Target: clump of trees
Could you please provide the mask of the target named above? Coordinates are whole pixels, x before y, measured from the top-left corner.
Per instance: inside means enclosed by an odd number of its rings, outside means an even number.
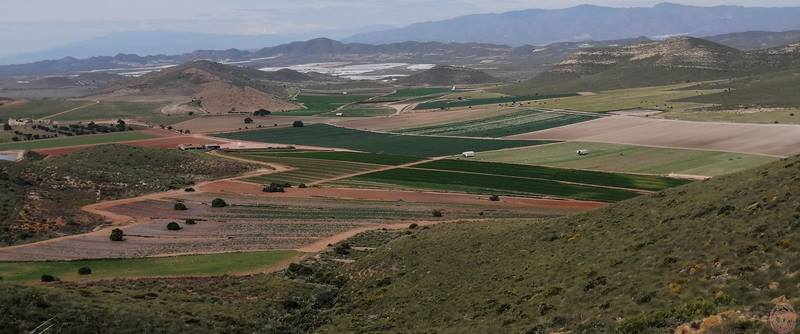
[[[285,192],[285,186],[281,184],[275,183],[274,182],[270,184],[265,186],[262,191],[268,193],[272,193]]]
[[[247,124],[252,124],[254,122],[252,118],[248,117],[244,119],[244,123]]]
[[[293,127],[297,128],[304,127],[304,123],[303,122],[298,120],[299,121],[294,121],[292,125]]]
[[[434,217],[438,217],[436,218],[443,217],[443,211],[438,209],[436,209],[432,211],[433,218]]]
[[[271,111],[262,108],[254,112],[254,116],[267,116],[272,114]]]
[[[352,249],[351,245],[347,243],[341,243],[343,244],[336,245],[334,248],[334,253],[340,255],[349,255]]]
[[[46,283],[53,282],[57,280],[57,278],[51,275],[47,274],[43,274],[40,279],[41,281]]]
[[[178,231],[182,229],[182,227],[176,222],[171,222],[167,224],[166,228],[170,231]]]
[[[182,202],[178,202],[174,204],[174,210],[179,211],[184,211],[188,210],[187,206],[183,203]]]
[[[124,241],[124,232],[120,229],[117,228],[112,230],[110,236],[110,240],[113,241]]]
[[[219,198],[215,198],[212,202],[212,207],[217,208],[227,207],[229,205],[223,199]]]

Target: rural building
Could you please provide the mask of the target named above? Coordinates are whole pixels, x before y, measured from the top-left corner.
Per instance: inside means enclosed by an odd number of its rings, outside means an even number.
[[[584,156],[589,155],[590,151],[586,149],[581,149],[576,151],[576,154],[580,156]]]
[[[57,124],[51,120],[33,119],[29,118],[25,118],[15,119],[12,118],[8,119],[7,124],[11,126],[24,126],[32,124],[49,125]]]
[[[205,149],[212,150],[220,149],[221,147],[221,145],[219,144],[208,144],[204,145]]]
[[[477,156],[475,155],[477,154],[473,151],[462,152],[463,157],[469,158]]]

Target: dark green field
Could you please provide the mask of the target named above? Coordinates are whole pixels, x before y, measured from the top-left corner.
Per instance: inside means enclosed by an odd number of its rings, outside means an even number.
[[[341,148],[374,153],[420,157],[442,156],[457,154],[467,151],[487,151],[507,148],[540,145],[548,142],[541,141],[517,140],[502,140],[451,138],[404,135],[379,133],[343,128],[322,124],[317,124],[300,128],[284,128],[221,134],[216,136],[229,139],[271,143],[304,145]]]
[[[417,97],[448,93],[452,91],[452,88],[434,87],[430,87],[428,88],[425,87],[421,88],[413,88],[401,89],[392,94],[386,97],[398,97],[402,98]]]
[[[438,160],[414,166],[420,169],[428,169],[509,176],[516,177],[542,179],[621,188],[653,191],[657,191],[689,183],[690,181],[665,177],[591,171],[535,166],[500,163],[483,162],[460,160]]]
[[[525,110],[518,112],[474,120],[454,123],[401,130],[402,133],[431,135],[454,136],[497,138],[543,130],[591,120],[598,118],[593,116],[532,110]]]
[[[551,180],[515,177],[489,174],[480,174],[408,168],[403,168],[377,172],[355,177],[351,180],[396,185],[431,190],[454,191],[489,195],[493,194],[502,195],[533,196],[543,195],[584,200],[615,202],[635,197],[640,194],[632,191],[606,188],[584,185],[569,184]]]
[[[303,152],[284,152],[274,153],[269,151],[257,150],[238,150],[230,153],[240,155],[240,152],[245,155],[250,156],[257,154],[271,156],[300,158],[324,160],[342,161],[386,165],[401,165],[418,161],[421,159],[414,157],[391,155],[354,152],[313,152],[309,151]]]
[[[450,108],[464,107],[481,105],[496,104],[520,102],[557,98],[571,96],[576,96],[576,94],[556,94],[552,95],[540,95],[518,96],[510,96],[491,98],[465,99],[463,100],[453,100],[435,101],[426,103],[422,103],[417,106],[415,110]]]

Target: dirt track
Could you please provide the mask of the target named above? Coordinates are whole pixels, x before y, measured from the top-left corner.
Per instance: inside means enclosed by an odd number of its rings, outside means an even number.
[[[538,132],[507,137],[512,139],[567,140],[636,145],[671,148],[705,150],[784,157],[800,153],[800,125],[766,124],[746,124],[699,122],[660,119],[626,116],[612,116]]]

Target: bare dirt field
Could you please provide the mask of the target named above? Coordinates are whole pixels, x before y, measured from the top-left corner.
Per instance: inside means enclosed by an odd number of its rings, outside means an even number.
[[[389,117],[376,117],[365,119],[348,120],[336,122],[336,125],[349,128],[374,131],[387,131],[443,124],[454,122],[466,121],[507,114],[514,112],[514,110],[476,109],[467,109],[469,110],[449,111],[436,111],[405,113]]]
[[[641,145],[646,146],[705,150],[764,155],[783,157],[800,153],[800,126],[776,124],[742,124],[684,121],[625,116],[612,116],[562,127],[526,134],[512,136],[507,138],[516,139],[560,140],[576,140],[592,142]]]

